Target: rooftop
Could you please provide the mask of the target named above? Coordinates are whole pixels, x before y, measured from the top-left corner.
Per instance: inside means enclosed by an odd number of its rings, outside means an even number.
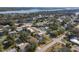
[[[79,44],[79,40],[78,40],[75,38],[71,39],[70,41],[74,43]]]

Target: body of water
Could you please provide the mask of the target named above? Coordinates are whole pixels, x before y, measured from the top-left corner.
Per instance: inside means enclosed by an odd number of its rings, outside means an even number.
[[[18,13],[31,13],[44,11],[55,11],[64,10],[62,9],[57,9],[45,10],[33,9],[29,10],[22,10],[10,11],[0,11],[0,14],[5,14]]]

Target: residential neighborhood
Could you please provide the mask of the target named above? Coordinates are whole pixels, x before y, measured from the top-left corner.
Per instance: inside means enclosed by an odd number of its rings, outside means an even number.
[[[63,10],[63,9],[62,7],[62,11],[57,10],[57,11],[49,11],[50,8],[48,8],[48,12],[45,8],[42,8],[46,10],[44,11],[45,10],[37,12],[25,13],[15,12],[15,13],[10,12],[8,13],[4,11],[0,11],[0,52],[79,52],[79,13],[78,13],[79,11],[77,12],[76,13],[76,9]],[[41,8],[37,8],[40,10],[41,10]],[[53,8],[51,9],[53,10]],[[79,8],[77,9],[79,10]],[[27,8],[26,9],[27,11]]]

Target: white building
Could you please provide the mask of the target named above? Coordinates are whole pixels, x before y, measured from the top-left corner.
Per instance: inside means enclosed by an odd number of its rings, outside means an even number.
[[[74,43],[79,44],[79,41],[77,37],[73,37],[75,38],[71,38],[70,41]]]
[[[22,30],[22,27],[16,27],[18,28],[15,30],[20,31]]]

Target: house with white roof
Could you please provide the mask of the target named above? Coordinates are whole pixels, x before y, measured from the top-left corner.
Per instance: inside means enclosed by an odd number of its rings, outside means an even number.
[[[17,27],[16,29],[17,31],[21,31],[22,29],[22,27]]]
[[[71,35],[69,38],[69,39],[72,43],[79,44],[79,38],[77,36]]]

